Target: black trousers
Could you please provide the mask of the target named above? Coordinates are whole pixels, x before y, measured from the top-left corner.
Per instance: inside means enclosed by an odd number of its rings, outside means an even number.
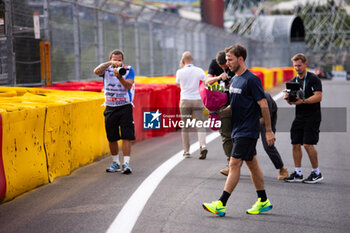
[[[280,169],[280,168],[284,167],[284,165],[280,155],[277,149],[274,144],[272,146],[268,146],[266,139],[266,134],[265,125],[261,125],[260,128],[261,137],[264,149],[268,155],[274,165],[276,169]],[[276,130],[273,129],[274,134]]]

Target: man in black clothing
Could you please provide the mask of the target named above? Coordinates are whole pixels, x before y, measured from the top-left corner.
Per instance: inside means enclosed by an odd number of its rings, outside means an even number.
[[[283,180],[283,179],[288,177],[288,172],[287,168],[285,168],[281,157],[277,149],[274,144],[270,146],[268,146],[265,135],[266,133],[264,121],[262,117],[260,119],[260,132],[263,146],[265,151],[268,155],[274,165],[276,169],[279,169],[279,173],[278,180]],[[269,93],[265,92],[265,97],[267,101],[270,113],[271,119],[271,127],[274,134],[276,131],[277,116],[277,112],[278,108],[276,103],[273,99]]]
[[[322,84],[319,78],[314,74],[306,71],[307,61],[304,54],[296,54],[292,59],[293,65],[298,75],[291,80],[291,82],[299,83],[300,90],[302,90],[304,94],[300,99],[298,96],[296,102],[291,102],[288,98],[289,94],[285,92],[284,97],[289,104],[296,105],[296,115],[291,127],[291,141],[293,145],[293,156],[295,167],[295,171],[288,177],[284,179],[287,182],[293,182],[316,183],[324,179],[320,171],[318,165],[318,155],[314,145],[316,145],[319,139],[319,130],[321,119],[321,110],[320,103],[322,99]],[[301,168],[302,154],[301,145],[303,145],[309,157],[312,167],[312,171],[308,178],[303,179]]]
[[[219,51],[216,56],[216,59],[213,59],[210,65],[208,70],[208,74],[207,78],[205,82],[206,85],[211,85],[218,81],[219,85],[223,81],[225,85],[225,91],[229,96],[229,84],[231,79],[235,74],[229,68],[226,63],[226,57],[225,51]],[[231,115],[229,111],[220,113],[221,121],[221,127],[219,131],[221,135],[223,148],[228,162],[230,161],[231,153],[232,153],[233,143],[231,139]],[[229,171],[228,167],[220,170],[222,174],[227,176]],[[225,107],[229,105],[229,100],[225,106]]]

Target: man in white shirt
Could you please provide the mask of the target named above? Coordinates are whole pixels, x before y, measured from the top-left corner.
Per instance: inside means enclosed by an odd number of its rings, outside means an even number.
[[[197,121],[204,121],[204,116],[203,111],[204,107],[199,93],[199,84],[200,80],[204,81],[206,77],[205,72],[200,68],[193,65],[193,59],[192,55],[189,51],[183,52],[183,55],[180,64],[181,69],[177,70],[176,75],[176,82],[177,86],[181,88],[180,99],[180,112],[182,120],[184,123],[193,116]],[[200,146],[200,154],[199,159],[205,159],[208,151],[206,147],[205,136],[206,138],[206,133],[204,128],[197,128],[198,139]],[[190,157],[189,149],[190,149],[189,137],[188,128],[184,127],[182,130],[182,139],[184,148],[184,152],[183,156],[186,158]]]

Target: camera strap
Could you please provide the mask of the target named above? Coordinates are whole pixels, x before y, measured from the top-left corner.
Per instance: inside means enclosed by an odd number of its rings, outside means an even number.
[[[303,90],[303,101],[305,101],[305,89],[306,85],[307,71],[306,71],[304,79]],[[300,79],[299,76],[299,75],[296,77],[298,77],[297,82],[298,80],[298,84]]]

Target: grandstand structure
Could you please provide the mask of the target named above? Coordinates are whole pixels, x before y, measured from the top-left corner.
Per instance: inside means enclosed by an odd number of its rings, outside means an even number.
[[[346,2],[343,0],[313,0],[303,1],[297,0],[283,2],[274,6],[262,0],[228,0],[225,12],[225,26],[230,31],[249,38],[259,39],[252,32],[258,18],[268,14],[270,15],[293,14],[300,16],[302,18],[305,29],[305,44],[306,42],[305,52],[309,59],[309,64],[317,66],[322,66],[343,65],[345,69],[350,70],[349,63],[350,65],[350,17],[347,13],[346,8]]]

